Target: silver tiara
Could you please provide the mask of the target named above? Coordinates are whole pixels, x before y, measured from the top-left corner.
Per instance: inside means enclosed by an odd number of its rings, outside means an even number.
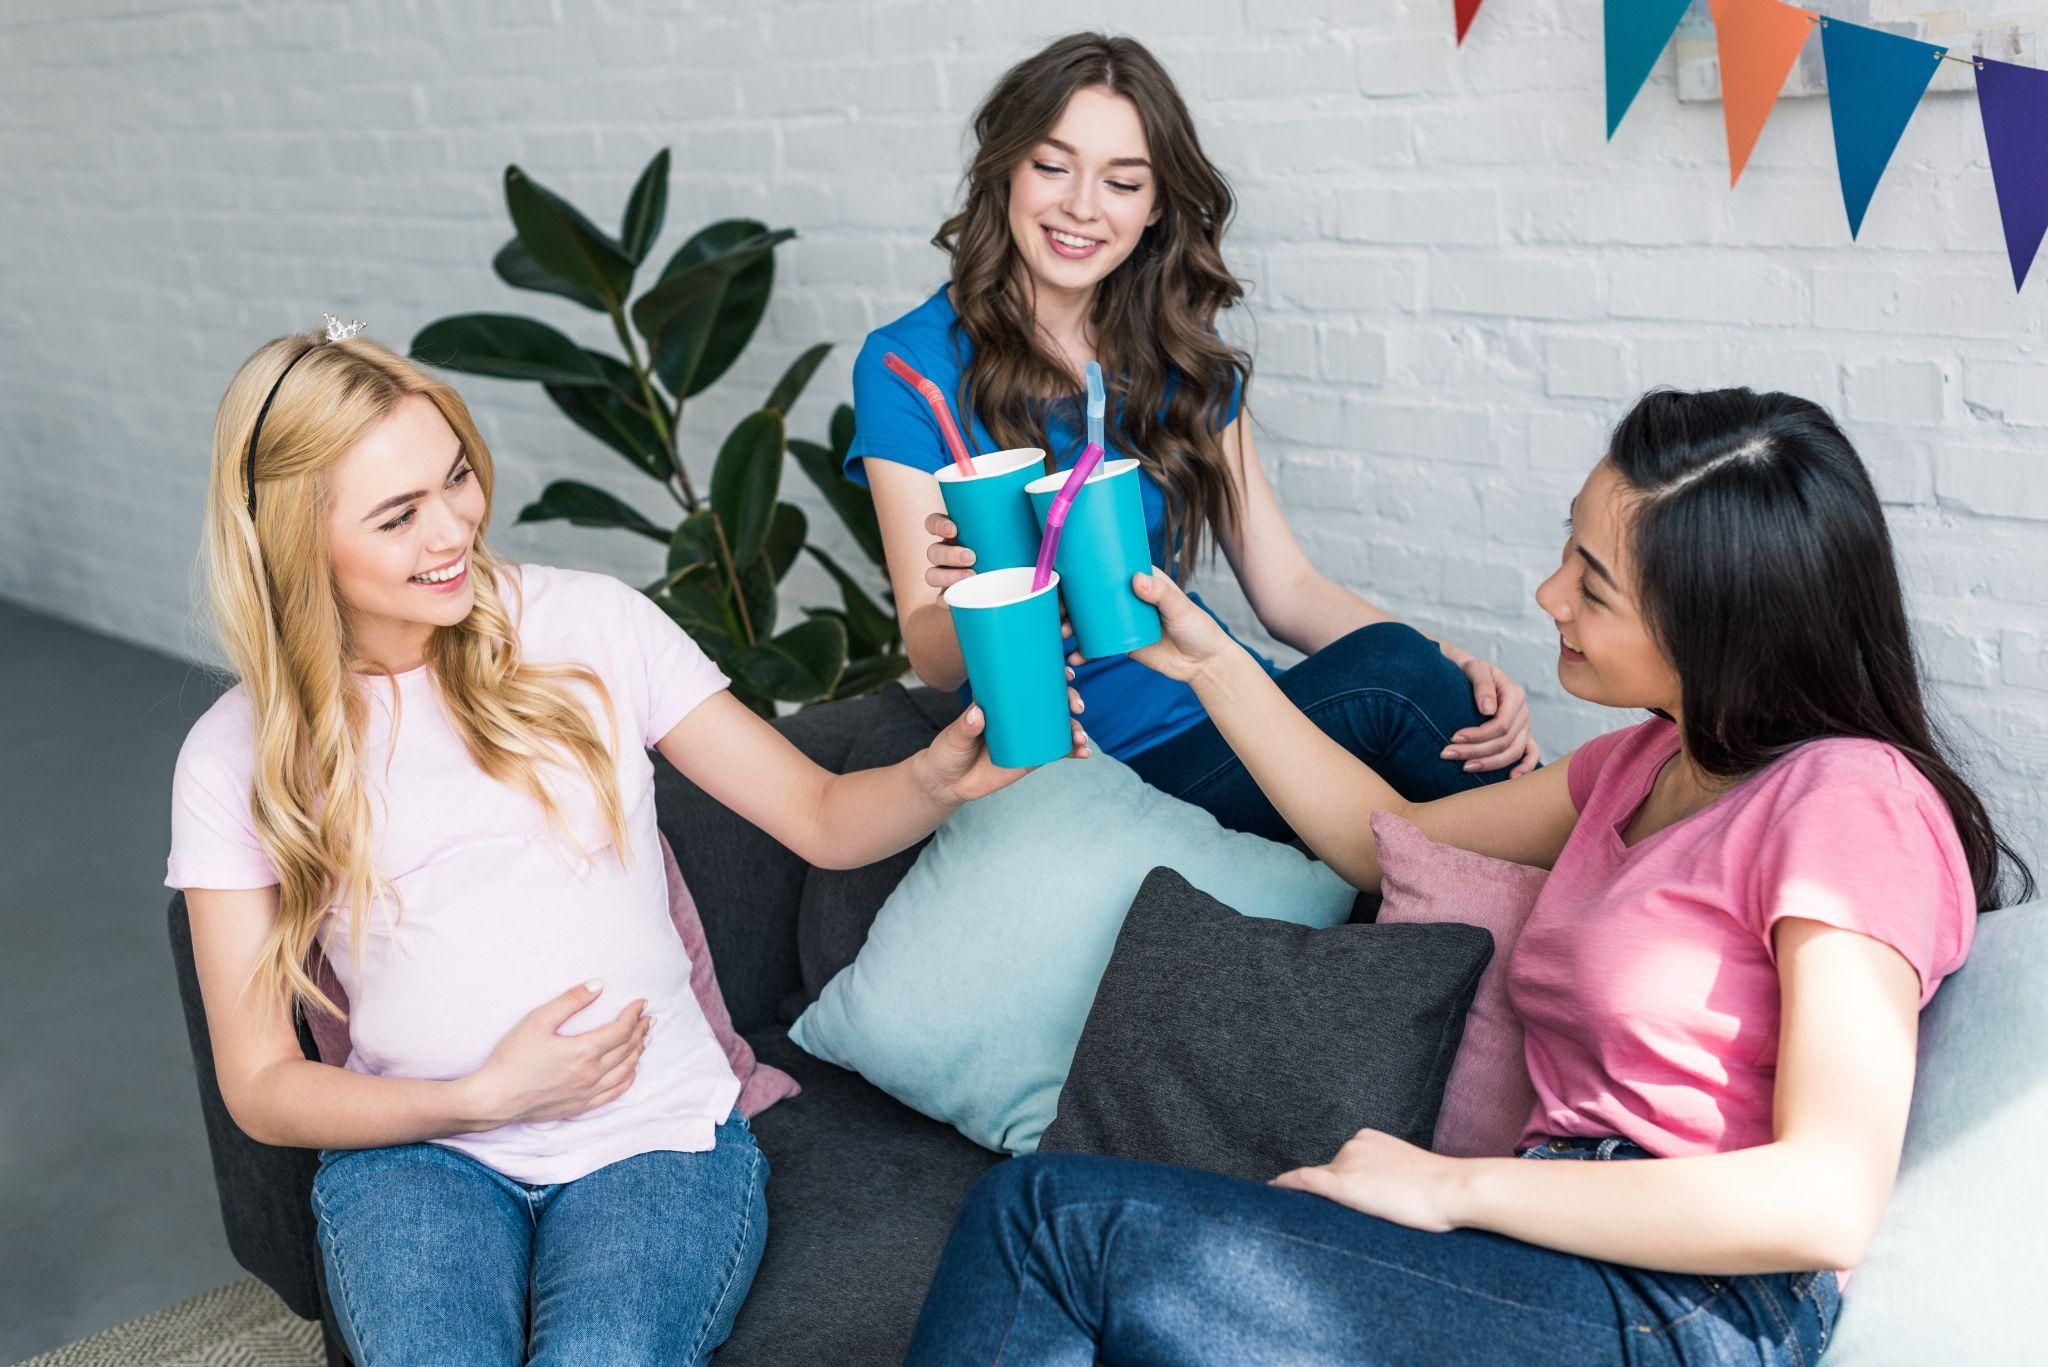
[[[352,320],[345,324],[332,314],[322,313],[325,324],[325,341],[334,342],[352,338],[362,331],[366,325],[359,321]]]

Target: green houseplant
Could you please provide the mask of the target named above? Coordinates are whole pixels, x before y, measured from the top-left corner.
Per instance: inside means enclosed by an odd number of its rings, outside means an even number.
[[[704,493],[693,484],[678,444],[684,405],[723,376],[753,338],[772,293],[775,249],[796,234],[749,220],[716,221],[688,239],[638,299],[632,289],[665,218],[670,158],[664,148],[638,177],[616,238],[513,165],[505,171],[505,194],[515,234],[493,260],[498,277],[517,288],[556,294],[610,317],[623,357],[583,347],[547,323],[518,315],[475,313],[443,318],[424,327],[411,343],[414,358],[449,370],[539,383],[564,415],[663,487],[678,507],[672,527],[588,483],[558,479],[519,513],[519,523],[564,519],[576,526],[620,528],[663,545],[666,565],[643,590],[692,636],[732,679],[735,695],[765,715],[779,702],[806,704],[868,692],[908,669],[895,616],[810,538],[803,510],[779,497],[786,454],[794,457],[872,564],[882,565],[881,537],[869,495],[839,475],[853,436],[853,410],[841,404],[822,443],[788,438],[785,418],[831,346],[816,344],[794,359],[759,409],[743,418],[723,440]],[[779,584],[803,553],[810,554],[838,586],[838,606],[806,608],[803,620],[777,632]]]

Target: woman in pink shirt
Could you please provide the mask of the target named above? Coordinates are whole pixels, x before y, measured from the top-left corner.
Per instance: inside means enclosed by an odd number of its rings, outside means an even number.
[[[1159,573],[1135,581],[1166,619],[1168,637],[1135,657],[1188,683],[1294,831],[1363,890],[1379,887],[1370,812],[1399,813],[1437,841],[1552,870],[1508,969],[1537,1098],[1519,1155],[1456,1160],[1364,1130],[1325,1165],[1281,1174],[1267,1185],[1123,1160],[1059,1155],[1017,1160],[990,1172],[962,1208],[913,1340],[911,1363],[1604,1363],[1810,1364],[1826,1349],[1846,1270],[1864,1256],[1895,1178],[1912,1091],[1918,1011],[1968,953],[1975,915],[2000,905],[2000,860],[2010,859],[2023,898],[2033,885],[1929,727],[1886,524],[1864,466],[1828,413],[1790,395],[1651,393],[1621,424],[1573,504],[1561,563],[1536,594],[1559,631],[1559,680],[1575,697],[1656,715],[1514,782],[1412,804],[1290,706],[1267,674]]]
[[[729,695],[718,668],[646,597],[608,577],[500,562],[484,544],[494,474],[489,453],[457,394],[401,357],[330,322],[328,331],[272,341],[240,367],[216,419],[205,541],[216,628],[239,682],[192,727],[176,766],[168,883],[184,890],[221,1093],[238,1124],[257,1141],[324,1150],[313,1192],[327,1287],[355,1363],[699,1363],[725,1340],[764,1242],[766,1165],[734,1104],[740,1087],[690,988],[690,962],[670,920],[648,749],[817,866],[856,867],[910,845],[959,805],[1018,776],[989,764],[974,710],[896,767],[834,777]],[[316,944],[349,996],[347,1067],[307,1061],[293,1029],[293,1009],[333,1010],[308,970]]]

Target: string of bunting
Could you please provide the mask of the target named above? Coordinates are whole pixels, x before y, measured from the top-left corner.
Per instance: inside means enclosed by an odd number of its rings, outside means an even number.
[[[1853,239],[1858,236],[1884,171],[1942,60],[1972,65],[2015,288],[2022,289],[2048,229],[2048,72],[1979,56],[1957,55],[1941,46],[1818,14],[1778,0],[1707,0],[1716,29],[1732,187],[1738,183],[1801,50],[1818,27],[1822,42],[1839,176]],[[1689,6],[1689,0],[1605,0],[1605,59],[1608,138],[1612,138]],[[1457,39],[1462,45],[1484,0],[1453,0]]]

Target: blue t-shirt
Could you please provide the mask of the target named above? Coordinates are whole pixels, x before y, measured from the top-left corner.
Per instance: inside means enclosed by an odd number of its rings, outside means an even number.
[[[937,422],[923,398],[885,367],[883,357],[893,351],[955,402],[973,349],[943,286],[918,308],[869,334],[853,368],[856,433],[844,466],[848,478],[865,487],[864,458],[881,458],[936,473],[951,461]],[[1194,690],[1121,655],[1085,661],[1076,670],[1076,686],[1086,705],[1084,723],[1092,742],[1104,753],[1127,760],[1207,719]],[[1166,492],[1151,474],[1141,469],[1139,476],[1154,565],[1174,570],[1174,558],[1165,542]],[[1075,426],[1071,405],[1061,405],[1049,422],[1044,444],[1061,469],[1070,467],[1085,445],[1085,434]],[[978,417],[954,413],[970,420],[969,443],[980,452],[1000,449]],[[1107,429],[1105,459],[1123,458],[1114,422]],[[1234,390],[1223,420],[1225,426],[1237,416],[1240,395]]]

